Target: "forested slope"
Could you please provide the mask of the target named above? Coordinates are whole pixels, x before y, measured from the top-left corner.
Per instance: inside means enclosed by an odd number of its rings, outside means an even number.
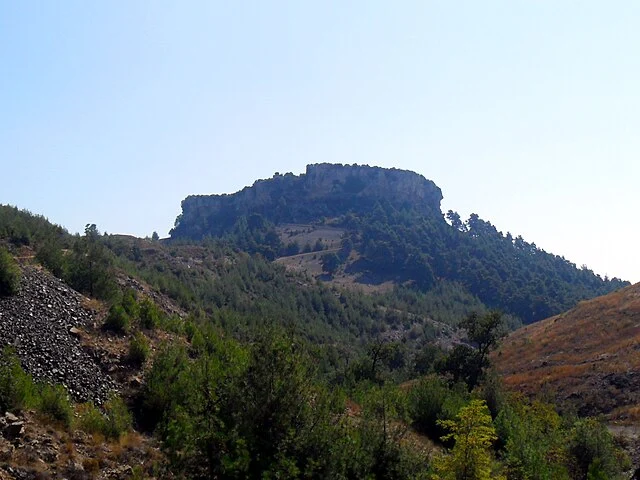
[[[88,224],[83,236],[75,236],[27,212],[0,205],[0,279],[9,279],[0,294],[10,298],[0,303],[0,324],[10,337],[15,331],[15,322],[3,322],[12,312],[21,295],[32,295],[31,307],[45,318],[50,307],[38,294],[42,289],[29,273],[46,267],[88,297],[83,300],[94,319],[83,323],[82,332],[62,329],[75,345],[80,345],[121,388],[121,396],[114,395],[102,406],[72,403],[64,385],[37,384],[23,369],[33,363],[20,362],[11,348],[0,353],[0,408],[18,413],[5,416],[0,441],[0,473],[27,479],[48,474],[79,478],[133,478],[444,479],[464,477],[501,479],[550,478],[561,480],[592,478],[622,479],[630,476],[628,456],[598,419],[561,417],[552,405],[506,394],[490,371],[489,353],[497,347],[505,330],[504,319],[498,312],[487,312],[481,302],[456,283],[438,279],[428,293],[406,286],[377,296],[345,292],[293,273],[259,255],[247,255],[228,239],[190,244],[100,234],[96,225]],[[52,369],[44,380],[58,379],[56,366],[46,361],[43,368]],[[445,348],[432,340],[457,335]],[[21,344],[20,359],[32,355],[27,345]],[[43,445],[40,451],[33,450],[33,438]],[[464,337],[450,325],[464,326]],[[47,322],[33,322],[36,329]]]
[[[364,281],[393,281],[398,284],[409,284],[426,293],[441,280],[459,283],[489,307],[501,309],[528,323],[565,311],[581,300],[610,292],[629,284],[616,278],[602,278],[586,267],[580,268],[563,257],[548,253],[520,237],[501,233],[490,223],[473,214],[465,222],[452,210],[445,215],[440,211],[441,191],[435,184],[412,172],[372,167],[321,164],[309,166],[303,175],[277,175],[268,180],[261,180],[234,195],[191,196],[183,201],[182,211],[171,234],[173,239],[201,240],[206,237],[224,238],[245,251],[261,253],[267,260],[310,250],[310,245],[290,244],[278,234],[276,227],[288,224],[329,225],[345,231],[341,249],[322,258],[328,276],[337,271],[347,272]],[[323,250],[321,242],[312,249]]]

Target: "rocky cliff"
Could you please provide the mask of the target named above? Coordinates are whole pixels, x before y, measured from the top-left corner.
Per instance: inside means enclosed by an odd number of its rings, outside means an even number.
[[[307,222],[315,220],[322,216],[337,216],[352,212],[361,213],[373,209],[378,202],[386,202],[400,208],[408,208],[425,215],[441,215],[440,206],[442,195],[440,188],[431,181],[416,173],[404,170],[355,165],[318,164],[307,166],[306,173],[298,176],[289,173],[284,175],[276,174],[270,179],[256,181],[252,186],[230,195],[200,195],[187,197],[182,203],[182,213],[177,220],[171,237],[200,238],[206,234],[218,235],[234,224],[239,216],[257,213],[274,222]]]

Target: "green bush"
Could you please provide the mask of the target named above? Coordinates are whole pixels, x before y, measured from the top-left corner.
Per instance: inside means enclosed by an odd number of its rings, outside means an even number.
[[[133,289],[127,288],[123,294],[121,304],[127,314],[131,319],[135,319],[139,317],[140,312],[140,308],[136,300],[136,293]]]
[[[66,271],[66,262],[62,251],[62,247],[55,241],[51,240],[44,243],[36,252],[36,259],[54,275],[59,278],[63,278]]]
[[[121,305],[115,304],[110,307],[108,315],[105,321],[104,328],[118,333],[124,333],[128,331],[130,326],[130,319],[124,308]]]
[[[114,395],[104,404],[105,414],[105,424],[103,433],[107,438],[118,439],[125,433],[131,429],[132,423],[132,416],[123,400],[118,396]]]
[[[157,327],[161,316],[160,311],[156,304],[151,300],[146,297],[142,299],[139,305],[139,315],[142,327],[148,329],[153,329]]]
[[[416,385],[412,389],[409,395],[409,404],[410,414],[415,426],[418,430],[436,440],[445,433],[438,421],[453,419],[468,400],[465,387],[461,385],[452,389],[443,378],[435,376],[429,376],[424,378]]]
[[[107,438],[117,440],[132,427],[132,418],[125,404],[121,398],[114,395],[104,405],[104,413],[91,403],[86,403],[80,406],[79,411],[79,428],[88,433],[93,434],[99,434],[103,435]]]
[[[24,372],[20,364],[20,362],[13,349],[9,347],[5,347],[0,354],[0,411],[18,411],[28,407],[34,406],[37,400],[37,393],[35,385],[30,375]]]
[[[136,332],[136,333],[130,342],[129,347],[128,359],[131,364],[139,366],[145,363],[149,355],[150,351],[149,343],[146,337],[140,332]]]
[[[625,452],[616,445],[613,435],[609,431],[604,423],[595,418],[585,418],[576,421],[569,435],[568,449],[572,472],[575,478],[586,478],[590,472],[592,478],[599,478],[598,475],[604,475],[604,478],[615,478],[631,465]]]
[[[78,427],[85,432],[92,434],[100,433],[104,435],[106,431],[106,420],[104,414],[92,403],[88,402],[79,406],[79,414]]]
[[[6,249],[0,247],[0,296],[8,296],[16,294],[19,290],[21,275],[20,269],[13,258]]]
[[[39,411],[47,415],[60,422],[67,427],[71,426],[71,421],[73,417],[73,409],[66,390],[62,385],[56,385],[52,386],[45,383],[41,388],[40,394]]]

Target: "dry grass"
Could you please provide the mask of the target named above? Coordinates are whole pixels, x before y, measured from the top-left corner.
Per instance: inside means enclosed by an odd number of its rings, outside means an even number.
[[[568,312],[522,328],[510,335],[492,358],[508,387],[530,394],[536,394],[543,388],[549,388],[561,399],[591,397],[598,394],[598,387],[609,374],[625,375],[640,369],[640,284],[598,298],[582,302]],[[640,392],[615,392],[620,398],[613,399],[621,405],[630,403]],[[603,389],[602,395],[612,395],[611,389]]]

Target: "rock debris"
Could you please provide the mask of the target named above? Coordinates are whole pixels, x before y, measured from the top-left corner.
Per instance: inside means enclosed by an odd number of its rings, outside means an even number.
[[[94,313],[83,307],[83,296],[50,274],[33,266],[24,266],[20,292],[14,296],[0,299],[0,346],[13,345],[24,369],[33,376],[36,381],[43,381],[54,384],[63,384],[75,401],[92,401],[97,404],[102,404],[116,385],[108,375],[103,372],[88,352],[82,349],[78,335],[79,330],[94,323]]]

